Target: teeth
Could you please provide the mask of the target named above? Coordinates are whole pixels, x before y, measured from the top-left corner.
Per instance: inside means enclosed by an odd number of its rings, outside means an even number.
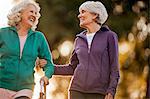
[[[31,19],[29,20],[33,22],[35,20]]]
[[[33,18],[28,19],[32,22],[36,21],[33,19],[35,18]]]

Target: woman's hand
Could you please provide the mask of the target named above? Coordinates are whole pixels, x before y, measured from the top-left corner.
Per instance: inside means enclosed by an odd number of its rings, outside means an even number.
[[[36,66],[40,66],[38,67],[43,68],[47,63],[48,62],[44,59],[37,59],[36,64]]]
[[[113,95],[110,93],[108,93],[105,97],[105,99],[113,99]]]
[[[35,71],[38,72],[42,69],[40,68],[43,68],[47,63],[48,62],[44,59],[37,59],[35,64],[36,66],[35,67]]]
[[[45,85],[48,85],[49,83],[49,79],[45,76],[44,76],[40,79],[40,83],[44,82]]]

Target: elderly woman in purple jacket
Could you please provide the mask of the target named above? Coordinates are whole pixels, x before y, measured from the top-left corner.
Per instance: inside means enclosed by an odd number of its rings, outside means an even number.
[[[115,95],[118,82],[120,76],[119,75],[118,53],[118,44],[117,35],[106,26],[103,25],[107,19],[108,15],[105,6],[100,2],[96,1],[87,1],[82,4],[79,8],[79,13],[78,17],[80,21],[80,27],[86,29],[86,30],[77,35],[74,44],[74,48],[70,61],[70,63],[65,65],[55,65],[55,70],[54,74],[57,75],[73,75],[71,82],[70,89],[70,99],[113,99]]]
[[[96,1],[87,1],[82,4],[79,8],[79,13],[78,17],[80,21],[80,27],[86,29],[86,30],[77,35],[74,44],[74,49],[70,60],[70,64],[64,65],[56,65],[55,68],[55,75],[73,75],[71,82],[70,91],[70,99],[113,99],[115,95],[116,91],[116,88],[118,84],[119,76],[118,52],[118,44],[117,35],[106,26],[103,25],[106,20],[107,20],[108,16],[105,6],[100,2]]]

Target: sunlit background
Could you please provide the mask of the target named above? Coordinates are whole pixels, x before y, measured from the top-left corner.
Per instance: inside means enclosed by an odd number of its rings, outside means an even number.
[[[120,70],[121,77],[117,91],[116,99],[141,99],[145,98],[147,86],[146,82],[149,68],[147,61],[150,54],[149,43],[150,45],[148,38],[150,34],[150,23],[147,18],[147,2],[140,0],[134,0],[134,2],[131,2],[132,0],[129,3],[117,0],[109,0],[112,2],[105,1],[109,9],[110,13],[110,17],[107,24],[109,24],[114,31],[117,31],[119,38],[119,54]],[[68,3],[64,3],[63,0],[50,0],[52,1],[44,0],[37,0],[40,4],[43,10],[42,13],[42,17],[40,21],[38,29],[43,32],[43,30],[50,44],[52,54],[54,63],[59,64],[64,64],[68,63],[69,58],[71,54],[73,47],[73,41],[75,37],[75,33],[73,34],[74,31],[78,32],[81,31],[78,26],[78,22],[74,13],[78,13],[76,8],[86,0],[79,0],[77,4],[75,1]],[[63,76],[54,76],[50,79],[50,83],[47,87],[47,99],[67,99],[69,82],[71,77],[69,76],[61,77]],[[15,3],[20,0],[1,0],[0,7],[0,27],[7,26],[7,14],[9,10]],[[42,70],[41,72],[35,73],[35,79],[36,85],[34,91],[33,99],[38,99],[40,90],[39,79],[43,74]],[[65,15],[69,16],[70,19],[63,17]],[[51,12],[47,13],[49,8]],[[66,4],[68,6],[62,6]],[[61,18],[59,17],[62,13]],[[69,22],[73,21],[74,23]],[[60,19],[64,18],[64,20]],[[71,28],[75,28],[74,30]],[[59,27],[59,29],[56,28]]]
[[[14,0],[1,0],[0,7],[0,27],[7,26],[7,14],[9,10],[10,10],[13,4],[12,5],[13,1]]]

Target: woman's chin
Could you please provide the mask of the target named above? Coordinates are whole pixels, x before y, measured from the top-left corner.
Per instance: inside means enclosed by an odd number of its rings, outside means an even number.
[[[29,22],[27,23],[28,27],[32,28],[31,27],[35,24],[33,22]]]
[[[84,27],[84,24],[80,23],[80,27]]]
[[[33,25],[34,24],[28,24],[28,26],[30,29]]]
[[[78,25],[82,28],[83,28],[87,27],[83,24]]]

